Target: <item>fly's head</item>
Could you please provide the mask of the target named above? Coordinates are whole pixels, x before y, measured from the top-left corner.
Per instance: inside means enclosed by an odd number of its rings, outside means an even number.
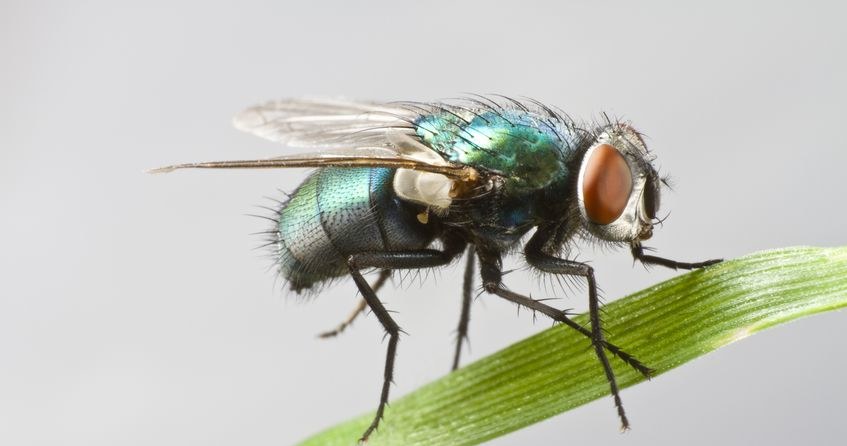
[[[578,205],[583,226],[592,235],[604,241],[633,243],[651,238],[660,200],[661,179],[652,164],[654,156],[649,153],[639,133],[627,124],[614,123],[601,128],[595,135],[581,162],[577,184]]]

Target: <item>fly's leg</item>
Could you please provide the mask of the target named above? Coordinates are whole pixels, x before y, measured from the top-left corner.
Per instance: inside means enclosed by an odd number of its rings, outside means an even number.
[[[713,259],[701,262],[692,263],[680,262],[651,255],[645,254],[645,249],[641,244],[636,242],[631,245],[631,251],[633,258],[640,261],[646,265],[658,265],[673,269],[683,269],[687,270],[703,268],[723,261],[723,259]]]
[[[354,254],[348,257],[347,263],[349,271],[365,301],[384,328],[389,338],[386,356],[383,385],[376,414],[372,422],[363,434],[360,441],[364,442],[378,426],[388,401],[390,385],[392,381],[397,345],[399,338],[400,328],[393,319],[362,275],[360,270],[368,268],[397,269],[416,269],[440,266],[448,263],[464,249],[464,244],[452,247],[445,243],[445,251],[429,250],[424,250],[404,252],[378,252]]]
[[[323,332],[318,335],[319,337],[324,339],[337,336],[341,333],[364,311],[367,306],[366,302],[362,297],[357,301],[357,305],[344,321],[341,322],[335,329]],[[390,276],[390,270],[381,270],[380,274],[377,279],[371,287],[376,294]]]
[[[558,274],[582,276],[587,280],[589,293],[589,316],[591,324],[590,338],[596,354],[602,366],[608,382],[621,423],[621,430],[627,430],[630,426],[619,394],[619,390],[614,372],[609,361],[604,348],[605,340],[603,334],[599,310],[599,302],[593,268],[586,264],[553,257],[538,257],[529,261],[532,265],[546,272]]]
[[[589,338],[606,376],[621,423],[621,427],[624,431],[630,427],[619,393],[616,377],[606,354],[606,350],[617,356],[646,377],[650,377],[653,371],[635,358],[604,339],[599,312],[599,302],[593,270],[589,265],[555,257],[545,253],[543,248],[554,232],[551,228],[539,227],[526,246],[525,253],[528,262],[542,271],[550,273],[585,277],[588,283],[589,293],[589,314],[591,325],[590,331],[571,320],[566,312],[554,308],[541,302],[508,290],[502,284],[502,265],[499,253],[480,250],[479,253],[484,290],[490,293],[544,314],[557,321],[565,324]]]
[[[337,336],[341,333],[357,318],[359,314],[363,312],[367,306],[366,300],[359,298],[356,306],[344,320],[334,329],[319,333],[318,337],[325,339]],[[379,290],[374,284],[373,288],[375,292]]]
[[[464,273],[463,286],[462,306],[460,318],[457,330],[457,338],[454,358],[451,370],[456,370],[459,366],[462,345],[468,338],[467,334],[469,322],[469,316],[472,298],[473,281],[475,266],[475,253],[472,247],[467,250],[467,259]]]
[[[593,273],[588,265],[578,264],[570,264],[544,265],[550,269],[556,269],[561,274],[581,275],[587,278],[589,285],[589,307],[591,323],[591,330],[586,329],[570,319],[567,313],[525,296],[510,291],[503,287],[501,280],[502,274],[499,256],[492,258],[480,255],[481,273],[485,290],[490,293],[533,310],[539,311],[555,320],[575,329],[589,338],[606,375],[622,425],[622,429],[628,429],[629,423],[622,405],[615,376],[605,352],[606,348],[624,359],[641,373],[650,376],[651,370],[603,338],[599,315],[599,304],[597,299]]]
[[[526,307],[534,311],[538,311],[557,321],[562,323],[582,334],[593,342],[595,332],[586,328],[570,319],[567,312],[553,308],[537,300],[515,293],[504,288],[501,281],[502,274],[500,269],[501,265],[499,256],[495,256],[490,260],[486,259],[485,265],[481,269],[482,277],[489,276],[497,285],[496,289],[501,293],[501,297]],[[568,274],[546,268],[543,257],[557,261],[561,260],[542,253],[539,248],[545,244],[547,233],[539,229],[526,246],[526,256],[529,263],[543,271],[556,274]],[[652,377],[654,370],[645,365],[641,361],[614,344],[602,339],[601,345],[608,351],[648,379]],[[590,266],[577,262],[569,262],[577,265],[581,268]],[[482,265],[484,257],[479,257]],[[592,295],[596,296],[596,286]],[[486,269],[493,270],[487,272]]]

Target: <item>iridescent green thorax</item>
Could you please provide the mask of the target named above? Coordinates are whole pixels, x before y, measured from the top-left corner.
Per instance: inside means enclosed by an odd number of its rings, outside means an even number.
[[[556,128],[549,122],[534,114],[514,111],[487,112],[478,113],[462,112],[450,113],[446,112],[423,116],[416,123],[416,134],[427,144],[442,154],[447,160],[501,174],[506,180],[506,191],[519,195],[527,191],[542,189],[567,175],[566,161],[570,153],[572,134],[565,128]]]
[[[562,215],[572,203],[573,195],[571,189],[575,172],[569,172],[580,145],[579,132],[574,125],[558,117],[543,116],[524,110],[496,109],[477,111],[453,108],[421,116],[415,123],[416,134],[426,144],[442,155],[446,160],[475,168],[492,180],[488,185],[493,193],[480,195],[472,205],[458,206],[446,217],[452,224],[467,225],[476,236],[505,249],[515,244],[528,230],[542,222]]]

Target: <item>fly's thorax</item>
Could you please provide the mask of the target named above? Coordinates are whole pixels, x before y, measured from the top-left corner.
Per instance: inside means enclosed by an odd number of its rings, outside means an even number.
[[[591,146],[586,151],[580,164],[576,193],[582,224],[589,233],[603,240],[613,242],[629,242],[648,239],[652,234],[653,223],[659,204],[660,180],[652,163],[654,156],[649,153],[640,135],[632,127],[622,124],[612,124],[601,130]]]
[[[499,109],[469,113],[458,110],[447,112],[438,112],[420,118],[416,123],[416,135],[423,142],[431,147],[446,160],[452,163],[468,166],[491,175],[498,175],[506,180],[504,187],[516,195],[544,189],[567,174],[566,164],[572,150],[575,135],[570,127],[562,123],[561,128],[549,118],[524,110]]]

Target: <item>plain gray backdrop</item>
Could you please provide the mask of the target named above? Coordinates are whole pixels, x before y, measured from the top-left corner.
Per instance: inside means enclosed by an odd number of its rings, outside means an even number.
[[[649,245],[676,260],[734,257],[757,250],[794,245],[845,245],[844,167],[847,40],[842,2],[696,2],[696,7],[674,2],[283,2],[32,2],[1,0],[0,11],[0,444],[14,445],[286,445],[376,406],[386,345],[374,316],[362,317],[343,337],[325,342],[314,335],[342,320],[357,298],[351,283],[343,283],[308,302],[280,290],[252,233],[266,229],[265,221],[245,215],[296,187],[307,171],[195,171],[153,177],[142,170],[175,162],[274,156],[287,149],[232,129],[229,117],[242,108],[268,99],[318,95],[383,100],[432,100],[473,92],[532,96],[586,119],[604,112],[630,119],[643,133],[676,187],[663,197],[663,212],[671,215]],[[837,312],[809,318],[753,336],[622,393],[634,429],[620,435],[611,399],[603,399],[491,442],[496,445],[597,444],[639,445],[839,443],[844,424],[847,313]],[[393,396],[400,396],[448,372],[458,314],[460,266],[453,265],[421,284],[387,288],[382,297],[409,335],[401,338]],[[551,325],[492,297],[482,296],[472,306],[470,362]],[[607,299],[614,299],[676,274],[634,266],[628,252],[601,252],[584,246],[579,257],[593,262]],[[510,274],[509,286],[538,295],[543,290],[530,273]],[[585,310],[586,296],[575,289],[556,304]]]

